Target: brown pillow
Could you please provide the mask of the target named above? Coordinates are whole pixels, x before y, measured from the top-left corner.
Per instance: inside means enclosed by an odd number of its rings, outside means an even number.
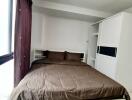
[[[64,57],[65,53],[63,52],[50,51],[48,51],[48,53],[47,58],[51,60],[64,60]]]
[[[81,61],[81,54],[79,53],[72,53],[66,52],[66,56],[65,59],[69,61]]]

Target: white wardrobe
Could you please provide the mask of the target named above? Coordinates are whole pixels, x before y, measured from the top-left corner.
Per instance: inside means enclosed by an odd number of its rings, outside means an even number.
[[[113,79],[117,81],[123,85],[130,91],[132,91],[132,15],[131,13],[123,12],[121,13],[120,13],[104,20],[99,24],[99,31],[97,43],[98,47],[98,52],[100,49],[100,47],[113,48],[115,48],[115,56],[111,56],[103,54],[99,53],[101,52],[96,53],[95,68],[101,72],[105,74]]]

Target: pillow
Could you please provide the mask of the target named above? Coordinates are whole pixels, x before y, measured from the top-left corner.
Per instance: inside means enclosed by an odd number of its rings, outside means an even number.
[[[65,53],[63,52],[50,51],[48,51],[48,53],[47,58],[51,60],[64,60]]]
[[[66,56],[65,59],[69,61],[81,61],[81,53],[72,53],[66,52]]]

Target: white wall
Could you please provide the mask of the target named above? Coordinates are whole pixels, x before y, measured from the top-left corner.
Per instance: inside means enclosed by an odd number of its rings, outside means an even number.
[[[117,77],[118,81],[124,85],[128,90],[132,92],[132,77],[131,79],[132,75],[132,52],[131,54],[132,50],[132,45],[131,47],[132,41],[132,14],[128,13],[123,13],[123,19],[124,19],[122,23],[122,27],[121,38],[120,37],[121,41],[120,43],[121,45],[119,47],[117,55],[118,56],[118,60],[117,65],[118,65],[117,70]]]
[[[44,17],[43,14],[39,13],[34,13],[33,11],[32,16],[32,27],[31,40],[31,51],[30,64],[33,60],[33,52],[34,48],[41,48],[42,46],[41,38],[42,32],[43,21]]]
[[[75,52],[80,52],[87,53],[87,49],[88,45],[87,43],[88,37],[88,27],[90,23],[82,21],[70,19],[63,18],[57,17],[49,16],[43,13],[35,12],[33,12],[32,30],[32,43],[31,47],[33,51],[34,48],[38,48],[46,50],[66,51]]]
[[[63,51],[65,50],[70,51],[81,52],[85,52],[87,44],[86,42],[88,39],[88,24],[85,22],[74,20],[64,19],[62,18],[48,17],[47,21],[46,40],[47,44],[46,42],[46,48],[50,50],[59,50]],[[45,46],[45,44],[42,45]]]
[[[43,14],[39,13],[32,13],[32,28],[31,41],[31,46],[32,50],[34,48],[41,48],[42,46],[42,40],[41,39],[42,33],[43,21],[45,17]]]

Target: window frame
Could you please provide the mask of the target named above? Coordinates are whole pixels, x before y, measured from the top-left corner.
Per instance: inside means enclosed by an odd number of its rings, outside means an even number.
[[[11,54],[5,54],[7,55],[0,56],[0,65],[1,65],[7,62],[12,59],[13,59],[13,53],[9,53]]]
[[[13,0],[9,0],[9,18],[8,16],[9,22],[9,27],[8,25],[9,32],[8,30],[9,38],[8,36],[9,42],[9,48],[8,46],[9,53],[4,55],[0,56],[0,65],[5,63],[12,59],[13,59],[13,52],[11,51],[12,49],[11,50],[12,46],[12,25],[13,11]]]

